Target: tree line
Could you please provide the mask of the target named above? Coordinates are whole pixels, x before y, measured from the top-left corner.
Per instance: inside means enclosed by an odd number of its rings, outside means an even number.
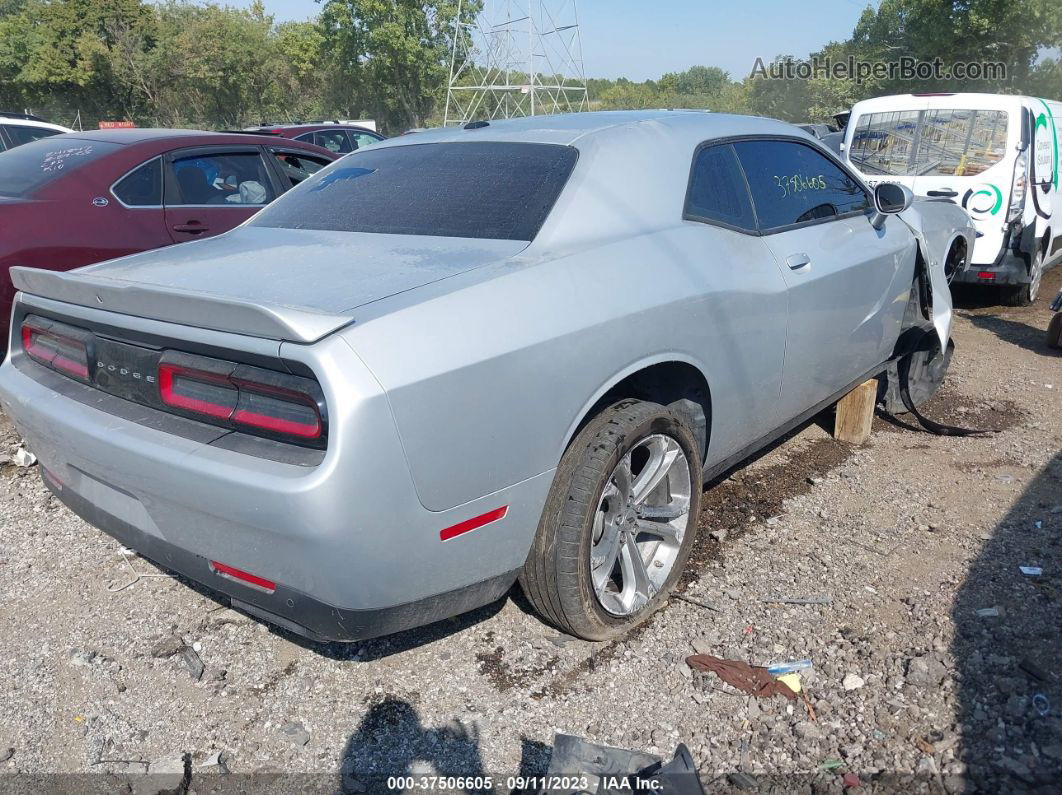
[[[388,133],[441,123],[458,0],[318,0],[318,13],[312,19],[277,23],[260,0],[247,9],[181,0],[0,0],[0,109],[29,109],[69,125],[78,114],[86,127],[101,119],[131,119],[139,125],[231,129],[261,122],[321,118],[373,118]],[[976,81],[937,76],[912,80],[885,75],[859,80],[829,74],[806,79],[768,79],[751,74],[734,76],[716,66],[698,66],[654,80],[588,79],[592,109],[688,107],[771,116],[792,121],[823,121],[862,98],[890,93],[960,90],[1032,94],[1062,98],[1062,3],[1052,0],[883,0],[877,9],[867,6],[848,40],[829,43],[813,54],[818,60],[880,62],[906,57],[923,61],[1003,63],[1007,74]],[[463,21],[470,22],[479,11],[482,0],[462,3]],[[797,60],[789,54],[770,59],[775,65]]]

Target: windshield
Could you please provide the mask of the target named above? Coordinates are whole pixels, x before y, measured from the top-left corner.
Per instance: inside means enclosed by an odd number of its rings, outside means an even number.
[[[360,150],[345,157],[313,176],[258,214],[250,225],[282,228],[520,240],[531,241],[545,220],[576,162],[577,152],[571,147],[549,144],[494,142],[461,142],[420,144]]]
[[[849,152],[850,162],[863,173],[871,175],[914,176],[975,176],[1002,159],[1006,150],[1008,113],[996,110],[950,109],[946,110],[906,110],[863,114],[856,121]]]
[[[82,167],[120,148],[120,144],[57,136],[34,141],[14,148],[0,154],[0,196],[14,198],[27,197],[48,183],[62,175]]]

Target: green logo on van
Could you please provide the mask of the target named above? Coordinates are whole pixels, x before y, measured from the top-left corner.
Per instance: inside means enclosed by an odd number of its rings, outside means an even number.
[[[1001,190],[995,185],[988,183],[982,183],[967,191],[962,200],[961,204],[972,216],[996,215],[1002,207],[1003,197]]]

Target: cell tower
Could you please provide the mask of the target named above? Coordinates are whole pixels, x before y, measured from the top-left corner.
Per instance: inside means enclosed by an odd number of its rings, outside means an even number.
[[[482,10],[474,21],[466,22],[462,19],[464,0],[459,0],[444,118],[444,125],[459,125],[470,121],[587,110],[587,95],[577,11],[575,0],[484,0]]]

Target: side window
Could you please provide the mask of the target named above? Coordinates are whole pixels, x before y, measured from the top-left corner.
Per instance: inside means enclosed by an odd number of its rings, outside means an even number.
[[[314,143],[335,153],[341,154],[353,151],[351,144],[344,130],[327,130],[314,133]]]
[[[685,217],[694,220],[714,221],[752,231],[756,226],[755,218],[745,181],[732,146],[725,144],[701,148],[695,155],[685,207]]]
[[[810,146],[795,142],[775,140],[751,140],[734,143],[734,147],[747,178],[761,229],[765,230],[868,210],[871,205],[869,196],[857,182],[830,160]]]
[[[114,185],[112,192],[124,205],[132,207],[158,207],[162,205],[162,167],[161,158],[156,157],[138,167],[124,177]]]
[[[1005,156],[1008,122],[1008,115],[1005,111],[985,110],[939,110],[924,112],[918,146],[913,165],[915,175],[975,176],[1001,160]]]
[[[350,134],[354,142],[354,148],[359,149],[364,148],[373,144],[377,143],[380,139],[374,136],[364,133],[355,132],[351,131]]]
[[[314,140],[315,132],[308,132],[295,137],[294,140],[300,141],[313,144],[315,142]]]
[[[280,151],[274,151],[273,153],[284,175],[290,182],[290,186],[293,187],[328,164],[328,161],[323,158],[314,157],[306,154]]]
[[[260,154],[248,152],[244,153],[224,153],[178,157],[172,162],[177,184],[179,199],[176,203],[182,205],[262,205],[272,201],[274,195],[265,162]]]
[[[18,146],[38,140],[59,134],[59,131],[46,128],[16,125],[5,125],[5,130],[10,138],[12,146]]]

